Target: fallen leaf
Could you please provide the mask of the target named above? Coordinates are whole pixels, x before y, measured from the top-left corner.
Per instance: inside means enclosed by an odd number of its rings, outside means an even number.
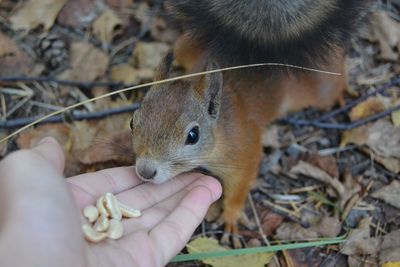
[[[120,9],[126,8],[132,5],[134,1],[132,0],[106,0],[107,4],[112,7]]]
[[[352,130],[343,132],[341,143],[341,147],[351,143],[359,145],[367,145],[372,150],[376,160],[390,170],[394,172],[398,173],[400,169],[400,127],[396,127],[388,121],[384,120],[379,120],[377,122],[362,126]]]
[[[111,70],[111,80],[112,80],[116,82],[123,82],[125,85],[138,84],[140,80],[138,76],[137,71],[133,67],[128,64],[118,64],[120,65],[113,66]]]
[[[0,143],[0,158],[2,158],[7,152],[8,145],[9,141],[5,141]],[[1,139],[5,138],[8,134],[7,132],[3,130],[4,131],[0,131],[0,139]]]
[[[300,224],[291,222],[284,223],[277,229],[276,234],[276,238],[284,240],[301,240],[312,239],[320,237],[336,237],[340,232],[341,228],[341,224],[338,218],[325,216],[313,216],[310,218],[305,220],[311,225],[307,228],[303,228]]]
[[[56,21],[61,25],[69,27],[84,27],[89,26],[92,22],[100,13],[104,6],[101,1],[95,0],[68,0],[64,7],[62,9]]]
[[[90,82],[104,75],[108,67],[109,60],[109,56],[89,43],[83,42],[75,42],[71,44],[70,51],[70,68],[65,71],[58,76],[58,78],[79,81],[83,81]]]
[[[337,162],[335,157],[331,155],[327,156],[322,156],[316,153],[314,153],[309,155],[308,156],[306,160],[306,161],[328,173],[330,176],[335,177],[339,177],[339,173],[337,165]]]
[[[400,267],[400,262],[387,262],[383,264],[382,263],[381,267]],[[400,252],[399,250],[398,254]]]
[[[53,25],[59,12],[66,2],[68,0],[29,0],[22,5],[10,18],[11,23],[14,30],[30,30],[35,28],[39,26],[39,25],[43,25],[46,31],[50,29]]]
[[[342,227],[341,223],[338,218],[325,216],[318,217],[318,218],[319,219],[312,223],[310,230],[315,231],[319,236],[324,237],[336,237],[340,232]]]
[[[92,164],[102,163],[110,161],[118,162],[118,164],[122,164],[127,165],[131,164],[133,165],[135,161],[133,150],[131,143],[132,141],[131,133],[127,130],[120,131],[115,131],[111,133],[103,135],[100,140],[97,140],[96,142],[85,149],[79,151],[78,155],[78,159],[81,163],[89,165]]]
[[[382,165],[388,170],[394,173],[400,173],[400,159],[394,158],[388,158],[377,155],[370,151],[369,152],[370,154],[372,159]]]
[[[345,243],[341,245],[341,253],[347,255],[368,254],[377,255],[379,251],[381,242],[380,238],[370,238],[370,231],[371,217],[361,219],[356,229],[353,229],[350,233]]]
[[[399,127],[400,127],[400,111],[394,111],[393,113],[392,111],[391,118],[392,122],[394,126]],[[397,100],[394,104],[394,106],[400,106],[400,100]]]
[[[396,230],[387,234],[383,237],[383,241],[381,245],[381,249],[379,253],[379,261],[382,266],[384,266],[388,264],[388,263],[395,264],[399,264],[396,266],[400,266],[400,230]],[[391,266],[395,266],[397,265],[393,265]]]
[[[278,126],[274,125],[271,125],[265,129],[262,136],[262,145],[265,147],[279,148],[280,145],[278,136],[279,130]]]
[[[61,145],[64,149],[64,152],[67,153],[70,149],[70,127],[66,124],[60,123],[58,124],[47,124],[39,126],[23,132],[19,134],[16,140],[17,145],[21,149],[28,149],[34,147],[43,137],[50,136],[56,139]]]
[[[400,182],[396,180],[394,180],[388,185],[383,187],[376,191],[371,194],[372,197],[382,200],[387,203],[395,207],[400,209]]]
[[[93,23],[92,27],[93,31],[93,33],[102,43],[103,50],[104,49],[106,49],[118,32],[117,30],[122,24],[122,20],[119,18],[117,16],[111,9],[106,9]]]
[[[315,179],[332,186],[340,200],[340,208],[344,208],[348,200],[354,195],[358,193],[362,189],[359,185],[354,183],[351,187],[346,187],[336,178],[332,177],[324,171],[310,164],[303,161],[299,161],[298,164],[291,168],[290,172],[295,174],[299,174],[314,178]]]
[[[315,239],[319,237],[318,233],[313,230],[308,228],[304,228],[300,225],[298,223],[286,222],[287,223],[282,223],[278,229],[276,231],[276,238],[282,240],[297,240],[302,241],[300,240]]]
[[[367,99],[354,107],[353,107],[349,113],[349,116],[352,121],[368,117],[377,113],[384,111],[390,104],[390,98],[384,97],[371,97]]]
[[[242,267],[245,262],[246,266],[257,267],[263,267],[270,262],[274,255],[274,253],[257,253],[255,254],[242,255],[234,256],[230,256],[219,258],[202,259],[201,261],[214,267]],[[203,237],[201,238],[197,238],[188,243],[186,246],[188,250],[189,254],[197,253],[212,252],[219,252],[228,251],[228,249],[223,247],[219,245],[217,240],[210,238]]]
[[[153,42],[137,42],[135,48],[133,52],[134,61],[134,65],[141,69],[145,68],[155,70],[162,58],[168,51],[170,48],[169,46],[163,43]]]
[[[380,48],[381,52],[379,58],[387,60],[395,60],[399,59],[398,50],[396,51],[400,45],[400,23],[390,17],[388,13],[384,11],[378,11],[371,16],[371,20],[372,30],[369,37],[370,41],[375,41],[379,43]]]
[[[281,216],[267,209],[268,210],[263,210],[260,215],[261,228],[262,228],[266,236],[271,236],[274,231],[282,224],[284,218]]]
[[[9,76],[28,75],[33,66],[32,58],[29,58],[27,54],[20,50],[16,42],[1,32],[0,33],[0,76]]]
[[[368,138],[366,144],[377,154],[384,157],[391,157],[400,158],[400,128],[396,127],[389,122],[384,120],[380,120],[373,124],[368,128]]]
[[[285,257],[284,255],[285,261],[287,264],[290,260],[291,262],[292,263],[285,266],[296,267],[302,267],[321,266],[327,267],[322,253],[321,252],[319,248],[314,247],[312,248],[293,249],[282,252],[287,255]],[[322,261],[325,263],[322,265]]]

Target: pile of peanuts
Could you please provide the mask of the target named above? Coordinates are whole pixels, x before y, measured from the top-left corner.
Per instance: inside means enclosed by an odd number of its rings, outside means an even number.
[[[107,238],[114,239],[118,239],[122,237],[123,233],[123,226],[121,221],[123,217],[128,218],[132,218],[141,216],[141,212],[138,210],[130,207],[118,201],[116,197],[111,193],[105,193],[105,195],[100,197],[97,201],[95,206],[89,205],[83,209],[83,214],[90,223],[82,225],[82,229],[86,239],[91,242],[99,242]]]

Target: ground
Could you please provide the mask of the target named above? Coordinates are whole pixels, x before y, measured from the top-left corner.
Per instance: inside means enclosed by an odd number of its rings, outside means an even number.
[[[394,1],[374,1],[363,27],[353,40],[347,63],[349,75],[349,91],[346,97],[347,108],[336,108],[325,112],[309,109],[292,115],[275,123],[266,130],[263,138],[264,154],[257,183],[251,193],[245,211],[255,228],[240,227],[240,236],[244,246],[255,247],[278,244],[290,240],[304,241],[346,235],[347,241],[343,244],[282,251],[276,254],[274,259],[262,257],[253,266],[400,266],[400,175],[400,110],[400,63],[400,2]],[[0,138],[4,138],[32,121],[67,106],[123,88],[151,81],[156,67],[161,58],[173,45],[180,32],[169,23],[162,1],[104,0],[0,0]],[[130,147],[129,123],[132,112],[145,93],[144,88],[85,103],[75,109],[60,113],[52,123],[44,123],[28,129],[0,144],[0,156],[4,157],[14,149],[30,147],[45,135],[53,135],[62,144],[67,156],[66,176],[108,167],[133,164],[133,154]],[[221,237],[221,228],[214,229],[213,223],[204,222],[196,232],[188,249],[195,247],[200,237],[210,237],[203,242],[212,250],[222,249],[212,242]],[[225,259],[220,262],[195,261],[184,263],[174,263],[169,266],[202,266],[206,263],[215,266],[234,266]],[[248,258],[234,261],[240,264]]]

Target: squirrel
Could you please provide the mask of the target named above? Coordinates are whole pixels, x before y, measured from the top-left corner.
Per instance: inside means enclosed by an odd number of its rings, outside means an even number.
[[[213,70],[223,67],[247,64],[273,62],[323,69],[342,74],[339,76],[282,67],[264,67],[241,70],[211,73],[194,78],[156,85],[149,89],[139,109],[135,111],[131,122],[133,150],[136,156],[136,172],[145,182],[162,183],[184,172],[199,171],[218,177],[223,184],[222,219],[225,224],[225,233],[221,241],[228,242],[231,233],[234,247],[240,247],[237,223],[249,192],[256,179],[262,154],[261,137],[264,127],[285,114],[307,107],[327,109],[337,103],[343,104],[343,93],[347,86],[345,62],[345,52],[352,34],[359,23],[365,4],[365,0],[256,0],[250,1],[228,0],[167,0],[166,7],[172,18],[183,28],[183,33],[176,42],[173,53],[168,53],[161,62],[155,76],[155,80],[170,78],[173,60],[177,61],[189,72],[200,70]]]

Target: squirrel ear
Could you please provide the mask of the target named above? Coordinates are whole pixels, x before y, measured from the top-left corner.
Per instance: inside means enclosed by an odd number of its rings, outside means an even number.
[[[215,119],[218,117],[220,109],[221,102],[222,88],[223,81],[221,72],[216,72],[207,74],[200,79],[198,89],[200,94],[204,96],[205,102],[206,103],[208,112],[211,117]],[[208,63],[206,71],[215,70],[219,68],[216,63]]]
[[[163,58],[158,66],[157,71],[156,69],[154,80],[156,81],[163,80],[169,78],[169,76],[171,69],[174,56],[172,51],[169,51]]]

